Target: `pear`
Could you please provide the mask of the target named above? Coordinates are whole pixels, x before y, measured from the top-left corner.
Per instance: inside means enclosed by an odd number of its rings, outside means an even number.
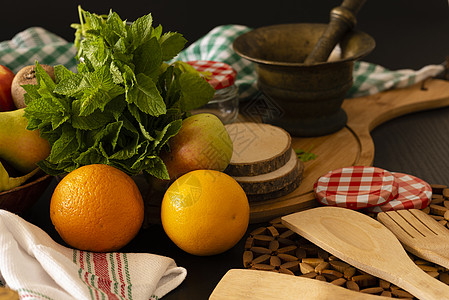
[[[28,173],[37,168],[36,163],[47,158],[50,153],[50,146],[47,140],[41,138],[38,130],[32,131],[26,129],[29,120],[24,115],[24,108],[5,112],[0,112],[0,157],[18,171],[24,173]]]
[[[175,179],[182,175],[194,170],[203,169],[208,169],[220,171],[224,171],[230,162],[233,151],[233,145],[230,137],[221,120],[213,114],[207,113],[200,113],[189,117],[183,120],[182,126],[178,134],[171,138],[168,143],[170,148],[168,152],[162,153],[161,157],[167,168],[171,180]]]

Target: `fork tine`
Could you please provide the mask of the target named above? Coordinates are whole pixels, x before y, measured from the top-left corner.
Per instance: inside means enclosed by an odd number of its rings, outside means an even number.
[[[418,213],[416,213],[416,209],[414,213],[413,210],[398,210],[397,213],[407,222],[424,236],[426,237],[429,236],[434,236],[437,234],[434,228],[433,227],[435,226],[430,226],[430,222],[425,222],[425,217],[430,217],[426,215],[424,216],[423,216]]]
[[[423,234],[422,234],[402,217],[395,211],[390,211],[386,212],[382,212],[377,215],[377,219],[381,222],[399,237],[399,236],[405,239],[413,239],[423,237]]]
[[[437,234],[449,235],[449,230],[444,226],[435,221],[434,219],[422,211],[417,209],[410,209],[410,213],[414,215],[416,219],[420,219],[418,220],[423,223],[427,227],[431,230]]]

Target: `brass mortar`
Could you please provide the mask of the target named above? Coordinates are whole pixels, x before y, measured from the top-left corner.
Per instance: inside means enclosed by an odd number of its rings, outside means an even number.
[[[280,112],[261,116],[263,121],[283,128],[295,136],[319,136],[329,134],[339,130],[346,125],[347,117],[341,105],[353,82],[352,76],[354,61],[370,53],[375,48],[375,42],[373,38],[365,33],[355,30],[348,32],[339,44],[340,54],[334,51],[328,61],[305,64],[305,60],[327,27],[327,24],[306,23],[282,24],[263,27],[252,30],[236,38],[232,46],[238,55],[255,63],[258,77],[257,81],[258,87],[265,97],[265,101],[271,101]]]

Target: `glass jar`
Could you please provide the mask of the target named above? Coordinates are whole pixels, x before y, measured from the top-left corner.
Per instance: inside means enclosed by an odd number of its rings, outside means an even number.
[[[222,62],[208,61],[189,61],[188,63],[200,72],[205,73],[208,81],[215,89],[215,96],[204,106],[194,110],[191,112],[192,114],[205,113],[211,113],[217,116],[224,124],[228,124],[234,122],[238,116],[239,108],[239,95],[238,88],[235,84],[235,81],[237,73],[232,67]]]

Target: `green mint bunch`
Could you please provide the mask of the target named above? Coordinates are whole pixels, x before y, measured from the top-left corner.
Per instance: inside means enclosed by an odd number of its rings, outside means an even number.
[[[178,133],[182,122],[190,110],[206,104],[214,95],[214,89],[195,71],[179,62],[170,65],[165,62],[174,58],[183,48],[186,42],[181,34],[172,32],[162,33],[162,26],[152,28],[152,14],[145,15],[131,23],[123,20],[114,12],[110,12],[106,17],[90,13],[79,8],[81,24],[72,25],[76,30],[75,44],[78,50],[77,57],[79,61],[76,72],[72,72],[61,65],[55,66],[55,80],[54,82],[36,61],[36,71],[37,85],[25,85],[26,116],[29,120],[28,129],[33,130],[39,129],[42,137],[48,140],[51,146],[51,152],[48,158],[37,165],[48,174],[57,175],[69,172],[81,166],[91,164],[107,164],[122,170],[132,176],[143,172],[161,179],[169,179],[167,170],[159,155],[169,139]]]

